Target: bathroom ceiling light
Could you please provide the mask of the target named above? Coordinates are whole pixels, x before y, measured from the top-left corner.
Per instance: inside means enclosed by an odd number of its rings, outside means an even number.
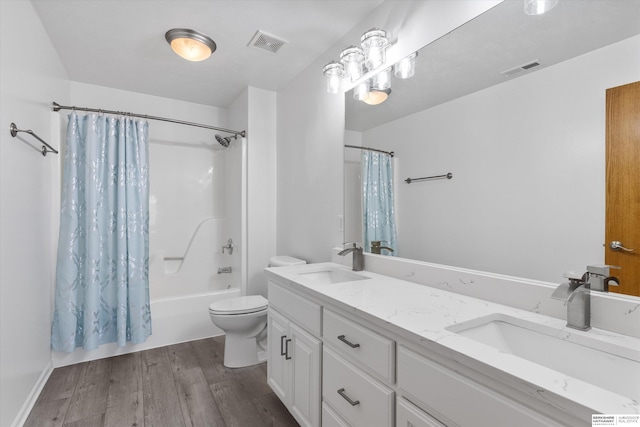
[[[387,99],[391,92],[391,89],[380,90],[374,89],[369,92],[369,96],[363,100],[366,104],[373,105],[377,105],[383,103]]]
[[[545,13],[549,11],[558,4],[558,0],[524,0],[524,10],[527,15],[540,15]]]
[[[183,58],[190,61],[201,61],[207,59],[217,48],[216,44],[211,38],[204,34],[194,30],[178,28],[166,31],[165,38],[174,52]]]

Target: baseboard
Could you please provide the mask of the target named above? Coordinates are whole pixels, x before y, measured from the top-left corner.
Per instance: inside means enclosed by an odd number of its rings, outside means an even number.
[[[26,421],[40,394],[53,370],[53,365],[50,360],[40,375],[15,418],[11,426],[14,427],[22,427]]]

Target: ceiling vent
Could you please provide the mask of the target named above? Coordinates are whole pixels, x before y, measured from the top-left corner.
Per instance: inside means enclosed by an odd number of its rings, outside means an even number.
[[[500,72],[505,76],[508,77],[516,74],[521,72],[529,70],[540,65],[540,64],[539,60],[535,60],[511,69]]]
[[[277,37],[259,30],[255,34],[251,40],[248,45],[256,48],[268,51],[272,53],[276,53],[281,47],[288,42]]]

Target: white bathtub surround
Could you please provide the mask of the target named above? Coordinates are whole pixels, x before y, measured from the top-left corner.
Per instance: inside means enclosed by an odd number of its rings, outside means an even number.
[[[365,253],[365,270],[427,286],[477,298],[512,307],[561,319],[566,319],[566,307],[563,301],[552,299],[551,295],[556,288],[568,280],[558,276],[558,283],[551,283],[424,262]],[[640,338],[640,298],[612,293],[591,292],[591,324],[595,328]],[[342,265],[350,266],[351,256],[338,257],[339,248],[333,248],[332,253],[332,261]]]
[[[564,320],[464,295],[371,272],[375,262],[369,262],[365,271],[357,273],[369,279],[331,284],[320,284],[297,273],[333,269],[349,269],[336,263],[326,263],[266,270],[269,278],[288,288],[319,302],[327,307],[333,307],[384,330],[386,335],[395,337],[399,345],[422,348],[449,363],[477,373],[478,377],[487,378],[536,402],[536,410],[549,409],[551,416],[573,425],[577,420],[588,421],[593,413],[622,414],[640,414],[640,369],[617,374],[621,376],[618,381],[632,384],[624,392],[624,396],[505,352],[461,335],[451,330],[453,326],[487,316],[519,319],[541,329],[552,328],[562,334],[562,339],[577,342],[583,339],[596,339],[603,348],[615,348],[640,363],[640,339],[600,329],[596,326],[587,333],[566,328]],[[450,282],[482,278],[480,273],[473,274],[467,271],[445,280]],[[601,369],[609,375],[617,375],[608,366],[592,366],[593,370]],[[412,271],[404,270],[408,274],[413,271],[413,277],[424,274],[415,272],[419,266],[413,266]],[[437,266],[423,266],[435,270]],[[439,287],[447,287],[442,281]],[[512,293],[521,294],[520,290]]]

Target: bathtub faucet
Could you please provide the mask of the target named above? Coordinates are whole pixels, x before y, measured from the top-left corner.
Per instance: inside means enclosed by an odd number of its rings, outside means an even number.
[[[227,244],[223,246],[222,247],[222,252],[224,255],[226,249],[227,250],[228,250],[229,255],[232,255],[234,247],[233,242],[231,238],[229,238]]]
[[[232,267],[221,267],[223,268],[218,268],[217,274],[230,273],[232,273]]]

